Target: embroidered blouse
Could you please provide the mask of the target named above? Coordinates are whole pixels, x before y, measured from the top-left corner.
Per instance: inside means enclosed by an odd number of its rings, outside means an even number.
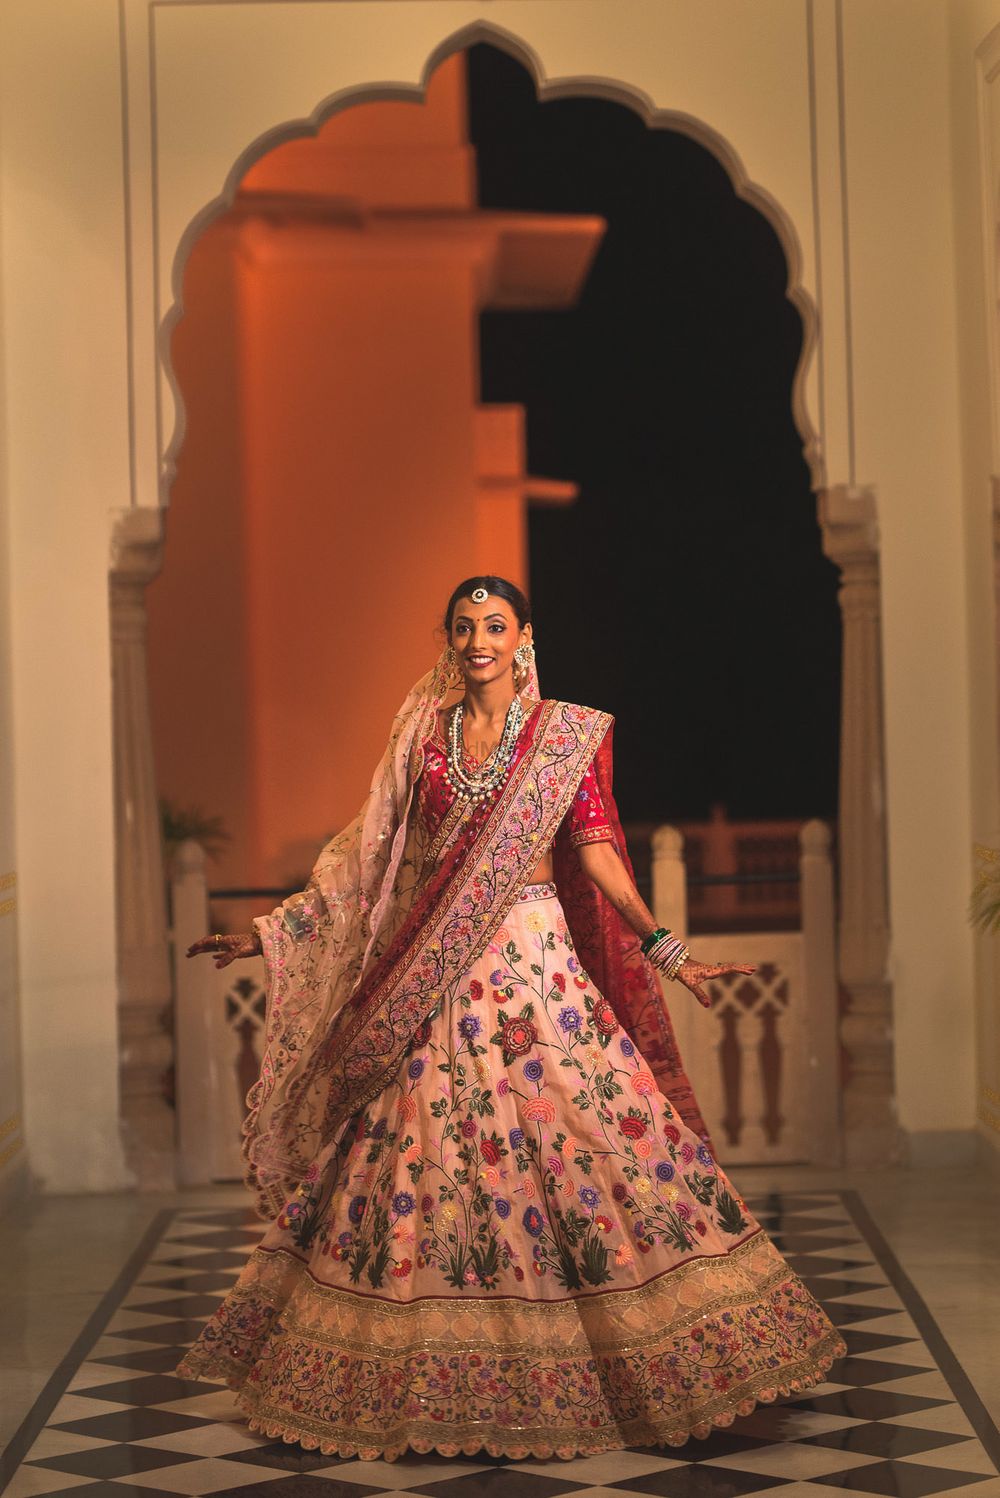
[[[423,820],[429,837],[433,838],[455,800],[455,793],[446,782],[447,750],[443,739],[437,731],[424,742],[424,764],[417,793],[418,813]],[[570,842],[575,848],[587,843],[614,840],[607,812],[600,791],[592,762],[583,777],[563,822],[568,831]],[[477,768],[478,762],[466,754],[465,763],[470,770]]]

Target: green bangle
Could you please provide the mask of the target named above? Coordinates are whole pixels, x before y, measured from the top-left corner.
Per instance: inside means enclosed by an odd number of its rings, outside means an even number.
[[[640,948],[643,955],[648,955],[648,953],[657,942],[671,934],[670,929],[660,927],[649,934],[642,942]]]

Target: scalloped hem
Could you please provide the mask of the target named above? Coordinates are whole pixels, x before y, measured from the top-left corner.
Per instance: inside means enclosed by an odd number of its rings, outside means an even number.
[[[665,1427],[647,1420],[635,1419],[588,1433],[574,1431],[572,1440],[560,1444],[550,1439],[513,1440],[499,1428],[489,1435],[449,1441],[411,1431],[382,1445],[366,1445],[356,1441],[327,1439],[292,1423],[289,1417],[274,1419],[254,1411],[253,1400],[247,1397],[235,1375],[224,1380],[237,1393],[237,1404],[248,1416],[248,1428],[256,1433],[326,1455],[370,1461],[376,1460],[395,1461],[410,1451],[418,1455],[437,1454],[443,1457],[474,1456],[480,1453],[512,1460],[568,1460],[641,1445],[653,1445],[676,1449],[691,1439],[706,1439],[714,1429],[728,1428],[737,1418],[751,1414],[755,1408],[804,1391],[822,1382],[835,1361],[846,1354],[846,1345],[840,1337],[832,1352],[814,1355],[800,1374],[772,1386],[765,1386],[686,1426]]]

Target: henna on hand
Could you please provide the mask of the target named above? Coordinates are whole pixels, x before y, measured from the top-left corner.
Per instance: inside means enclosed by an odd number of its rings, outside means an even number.
[[[262,951],[260,939],[256,931],[233,935],[207,936],[196,941],[187,949],[186,956],[190,957],[203,954],[214,955],[216,968],[224,968],[238,958],[247,958],[260,955]]]
[[[705,1008],[711,1008],[712,998],[701,985],[706,981],[733,973],[741,973],[749,975],[756,971],[756,964],[707,964],[688,958],[681,965],[674,976],[688,989]]]

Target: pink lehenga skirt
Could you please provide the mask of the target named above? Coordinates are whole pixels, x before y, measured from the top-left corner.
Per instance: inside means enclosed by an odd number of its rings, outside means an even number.
[[[681,1121],[576,958],[554,884],[527,887],[493,942],[422,1026],[391,1084],[347,1126],[314,1164],[305,1187],[268,1229],[234,1287],[179,1365],[183,1375],[223,1378],[234,1388],[253,1429],[332,1454],[394,1457],[406,1451],[565,1458],[643,1443],[678,1445],[767,1401],[818,1382],[845,1347],[836,1329],[760,1228],[705,1146]],[[307,1217],[313,1232],[304,1250],[294,1229]]]

